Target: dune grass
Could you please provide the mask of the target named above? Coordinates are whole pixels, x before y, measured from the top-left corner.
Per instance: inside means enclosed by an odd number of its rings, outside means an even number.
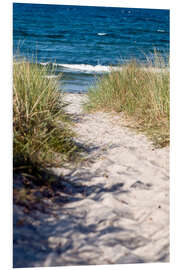
[[[144,132],[151,138],[157,147],[162,147],[169,144],[169,107],[170,103],[169,98],[169,70],[167,62],[160,56],[156,54],[154,62],[147,60],[146,66],[143,66],[135,60],[130,61],[129,63],[122,66],[118,69],[114,70],[98,79],[96,85],[91,88],[88,93],[89,100],[85,107],[87,109],[91,111],[94,110],[100,110],[120,112],[124,112],[127,117],[133,120],[133,125],[130,126]]]
[[[28,62],[24,61],[17,63],[14,60],[13,67],[13,163],[14,171],[19,171],[34,178],[34,176],[38,177],[40,171],[53,166],[61,166],[66,161],[75,159],[77,155],[78,149],[73,139],[75,135],[71,130],[69,126],[69,119],[64,110],[64,104],[62,100],[63,95],[61,91],[58,89],[57,80],[48,78],[47,73],[47,67],[42,67],[36,63],[32,64]]]

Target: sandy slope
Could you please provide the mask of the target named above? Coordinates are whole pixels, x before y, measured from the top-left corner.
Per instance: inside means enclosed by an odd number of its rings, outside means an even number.
[[[45,266],[68,265],[124,263],[163,262],[169,262],[169,148],[159,149],[153,149],[152,145],[144,135],[139,134],[123,126],[123,122],[118,115],[101,112],[90,114],[84,114],[81,105],[87,97],[77,94],[66,94],[66,100],[71,103],[66,110],[74,116],[74,130],[78,133],[77,141],[88,149],[88,160],[83,166],[65,169],[53,169],[56,174],[63,174],[69,182],[77,185],[77,190],[70,197],[69,202],[60,207],[57,202],[53,207],[52,215],[48,215],[36,213],[33,217],[29,217],[32,228],[27,227],[29,234],[25,232],[23,244],[17,243],[16,256],[17,265],[23,263],[27,266]],[[18,239],[23,234],[22,230],[16,228],[15,233]],[[31,235],[31,230],[34,230],[33,239],[29,245],[27,235]],[[15,209],[15,214],[22,215],[19,208]],[[26,258],[23,262],[22,252]]]

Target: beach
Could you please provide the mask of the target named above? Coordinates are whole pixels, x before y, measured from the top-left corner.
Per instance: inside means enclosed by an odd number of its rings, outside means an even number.
[[[52,168],[51,170],[59,179],[64,178],[62,195],[64,202],[60,198],[54,202],[51,198],[43,199],[50,210],[47,214],[35,209],[27,214],[23,212],[23,207],[14,205],[14,257],[15,267],[85,265],[139,263],[162,262],[169,262],[169,146],[157,150],[146,136],[126,127],[126,122],[122,114],[102,112],[85,113],[82,106],[87,99],[86,94],[74,94],[66,93],[64,98],[69,104],[66,108],[67,113],[71,114],[73,119],[72,129],[77,133],[76,142],[86,149],[86,157],[83,163],[79,165],[68,164],[63,168]],[[22,218],[23,224],[17,225]]]
[[[169,126],[170,86],[169,82],[170,10],[166,9],[129,8],[43,4],[13,3],[13,184],[13,267],[37,267],[142,263],[169,262]]]

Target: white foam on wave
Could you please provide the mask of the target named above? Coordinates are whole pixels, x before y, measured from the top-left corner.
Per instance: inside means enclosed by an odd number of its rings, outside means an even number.
[[[55,63],[51,63],[53,66],[57,66],[65,68],[69,70],[77,71],[81,71],[87,73],[104,73],[114,71],[121,71],[122,69],[122,67],[118,66],[110,66],[96,65],[96,66],[85,64],[69,64]],[[159,68],[151,67],[147,68],[142,66],[142,70],[146,71],[157,72],[164,72],[168,70],[168,68],[162,69],[164,68]],[[51,64],[47,62],[48,63],[41,63],[41,65],[46,65]],[[49,75],[52,77],[58,77],[58,75]]]
[[[40,62],[40,66],[41,65],[45,66],[51,63],[47,62]]]
[[[157,32],[164,32],[166,31],[162,29],[158,29]]]
[[[45,77],[49,79],[54,79],[60,77],[57,75],[46,75]]]
[[[108,34],[106,33],[97,33],[97,35],[102,36],[104,36]]]
[[[53,64],[57,66],[62,66],[62,67],[75,70],[79,71],[92,72],[110,72],[111,68],[110,66],[96,65],[96,66],[85,64]]]
[[[39,63],[44,66],[48,65],[52,65],[56,67],[58,66],[64,68],[76,71],[81,71],[89,73],[97,73],[110,72],[112,70],[116,70],[120,69],[120,67],[116,67],[100,65],[100,64],[93,66],[94,65],[82,64],[72,64],[56,63],[44,62]]]

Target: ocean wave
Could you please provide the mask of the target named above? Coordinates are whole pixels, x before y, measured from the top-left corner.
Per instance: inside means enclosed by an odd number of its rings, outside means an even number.
[[[60,76],[56,75],[46,75],[45,78],[52,79],[58,78]]]
[[[106,33],[97,33],[97,35],[102,36],[104,36],[108,34]]]
[[[44,66],[49,65],[56,65],[56,63],[46,62],[40,62],[39,64]]]
[[[41,62],[40,65],[46,66],[46,65],[54,67],[58,67],[64,69],[66,70],[64,71],[80,71],[84,73],[90,73],[88,74],[97,73],[107,73],[112,71],[113,70],[120,70],[123,68],[119,66],[107,66],[98,64],[98,65],[80,64],[71,64],[57,63],[45,62]],[[63,73],[63,70],[62,71]]]
[[[78,71],[89,72],[94,72],[96,73],[101,72],[99,73],[106,72],[110,72],[112,68],[110,66],[96,65],[95,66],[86,64],[61,64],[55,63],[52,65],[57,66],[59,66],[64,68],[71,69]]]
[[[52,66],[57,67],[65,69],[66,72],[76,71],[80,71],[84,73],[90,73],[88,74],[97,73],[107,73],[113,71],[121,71],[123,67],[121,66],[112,66],[94,65],[96,66],[85,64],[67,64],[57,63],[45,62],[41,62],[40,65],[54,67]],[[145,71],[158,72],[168,71],[168,68],[164,68],[148,67],[149,68],[142,66],[141,69]],[[52,74],[53,75],[49,75],[46,77],[53,78],[57,77],[60,75],[56,75]],[[62,73],[65,71],[63,70],[59,70],[60,73]],[[17,63],[18,65],[18,62]]]
[[[166,31],[162,29],[158,29],[157,32],[164,32]]]

